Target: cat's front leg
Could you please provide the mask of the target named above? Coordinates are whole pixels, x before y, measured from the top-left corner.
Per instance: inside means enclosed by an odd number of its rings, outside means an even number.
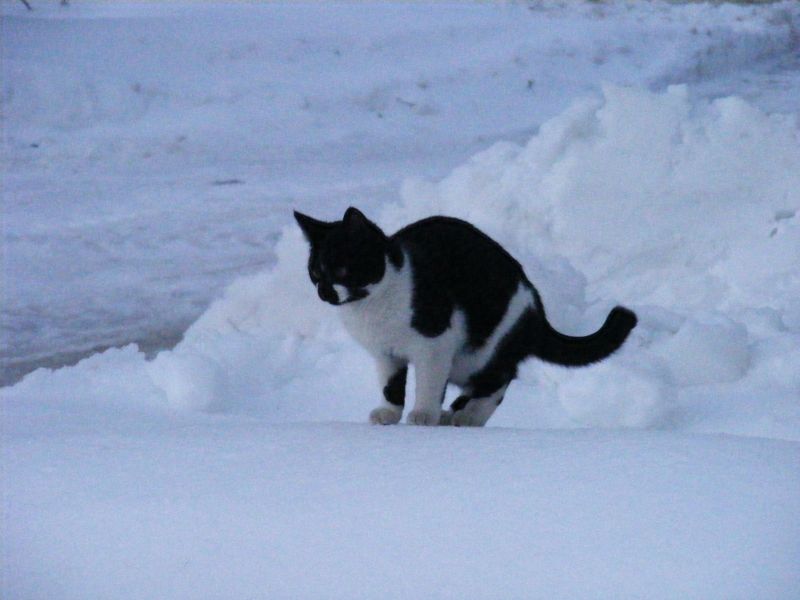
[[[442,359],[441,355],[431,355],[424,360],[415,362],[416,388],[416,394],[414,408],[407,416],[407,423],[415,425],[439,425],[442,411],[441,406],[450,370],[451,362]]]
[[[382,386],[383,400],[380,406],[371,411],[369,418],[372,424],[389,425],[398,423],[401,418],[404,405],[407,373],[407,364],[395,358],[383,356],[377,359],[378,377]]]

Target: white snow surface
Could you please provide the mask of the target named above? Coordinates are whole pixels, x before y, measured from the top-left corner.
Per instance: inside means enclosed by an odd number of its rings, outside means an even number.
[[[18,444],[6,462],[15,475],[11,507],[7,512],[4,598],[366,598],[791,598],[797,590],[800,526],[796,508],[800,482],[797,444],[772,440],[634,432],[554,432],[501,429],[374,427],[365,424],[275,425],[224,421],[153,425],[127,434],[51,437],[49,444]]]
[[[55,357],[137,340],[57,370],[39,369],[2,391],[2,598],[796,598],[800,583],[800,9],[795,3],[748,6],[693,4],[271,4],[41,3],[31,14],[18,3],[2,6],[3,198],[3,360],[18,374]],[[587,369],[565,369],[529,360],[486,429],[371,427],[364,423],[380,394],[370,358],[345,334],[333,308],[319,301],[306,275],[307,246],[290,219],[292,206],[332,220],[353,203],[390,231],[432,213],[466,218],[502,243],[525,267],[557,329],[575,335],[594,331],[616,303],[635,309],[641,321],[621,352]],[[182,341],[152,358],[146,353],[183,332]]]

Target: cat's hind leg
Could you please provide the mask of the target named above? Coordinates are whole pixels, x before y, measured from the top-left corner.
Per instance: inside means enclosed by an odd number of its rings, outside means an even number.
[[[456,426],[466,426],[481,427],[485,425],[503,399],[504,395],[509,384],[507,383],[496,390],[486,395],[478,397],[467,395],[459,396],[451,405],[452,414],[449,418],[449,424]]]

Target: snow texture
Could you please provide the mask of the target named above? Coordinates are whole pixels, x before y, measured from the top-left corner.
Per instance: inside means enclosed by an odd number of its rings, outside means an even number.
[[[268,425],[225,421],[158,426],[125,435],[105,433],[76,444],[73,437],[51,437],[50,444],[18,444],[6,462],[16,477],[5,527],[4,598],[313,598],[791,598],[797,590],[800,528],[796,507],[800,484],[798,444],[763,439],[645,433],[438,429],[347,424]]]
[[[69,368],[35,370],[2,391],[2,598],[794,598],[800,586],[800,128],[800,8],[792,2],[764,6],[641,4],[392,5],[79,3],[3,7],[3,356],[11,382],[34,367],[109,346]],[[467,219],[498,240],[524,265],[557,329],[576,336],[595,330],[615,303],[633,308],[641,321],[622,351],[600,365],[576,370],[527,361],[486,430],[366,425],[380,393],[370,358],[344,331],[334,308],[319,301],[306,276],[307,245],[290,219],[291,206],[331,220],[357,204],[389,232],[425,215],[446,214]]]

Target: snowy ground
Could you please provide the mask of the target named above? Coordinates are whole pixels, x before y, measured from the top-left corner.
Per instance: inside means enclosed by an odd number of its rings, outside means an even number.
[[[34,2],[32,14],[16,2],[2,5],[3,248],[2,381],[9,384],[38,365],[62,363],[104,347],[140,342],[93,355],[71,368],[37,370],[2,392],[2,598],[410,598],[794,598],[800,586],[800,129],[800,8],[795,2],[763,6],[635,4],[404,5],[73,3]],[[606,363],[577,372],[528,362],[486,430],[372,428],[362,424],[378,393],[369,359],[342,331],[333,308],[319,303],[305,276],[305,243],[290,222],[290,207],[333,219],[354,203],[389,230],[436,212],[467,218],[499,240],[525,265],[558,329],[575,334],[594,330],[617,302],[635,309],[641,320],[626,348]]]
[[[5,598],[266,598],[792,598],[797,591],[800,526],[796,508],[800,483],[798,445],[771,440],[673,434],[442,429],[434,431],[400,427],[381,429],[359,424],[262,425],[223,421],[143,428],[137,432],[102,433],[76,443],[74,436],[51,435],[48,444],[18,444],[8,462],[17,479],[6,525]]]

